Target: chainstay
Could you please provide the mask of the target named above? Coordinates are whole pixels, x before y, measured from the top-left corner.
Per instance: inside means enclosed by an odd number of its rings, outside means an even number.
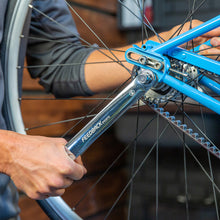
[[[182,132],[188,136],[212,154],[219,159],[220,159],[220,150],[212,143],[205,137],[203,135],[199,134],[196,132],[194,132],[192,128],[188,128],[187,124],[181,122],[181,120],[175,119],[177,118],[169,113],[171,112],[166,111],[165,112],[163,107],[159,107],[155,104],[148,103],[148,105],[152,110],[158,114],[172,125],[177,128]]]

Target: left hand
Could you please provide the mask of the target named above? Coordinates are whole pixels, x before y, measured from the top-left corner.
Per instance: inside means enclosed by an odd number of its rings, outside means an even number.
[[[200,46],[200,54],[205,56],[211,58],[211,59],[220,60],[220,37],[213,37],[210,42],[213,47],[208,46],[204,44]]]
[[[197,47],[195,46],[201,45],[200,48],[201,52],[199,53],[202,55],[204,55],[213,59],[217,59],[220,54],[220,27],[217,28],[198,37],[182,45],[181,46],[181,47],[185,47],[187,43],[187,49],[192,49],[192,47]],[[182,28],[180,32],[178,31],[177,31],[180,26],[181,25],[176,26],[169,31],[169,34],[170,36],[175,35],[178,33],[180,34],[185,32],[190,29],[195,27],[203,23],[204,22],[202,22],[198,20],[194,20],[191,22],[187,22]],[[213,47],[208,46],[204,44],[204,43],[209,40],[211,40],[211,44]]]

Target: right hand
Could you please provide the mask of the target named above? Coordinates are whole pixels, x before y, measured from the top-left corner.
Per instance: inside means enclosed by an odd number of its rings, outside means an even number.
[[[4,172],[9,175],[14,182],[18,189],[26,193],[29,198],[36,199],[44,199],[50,196],[59,196],[63,194],[66,188],[72,184],[74,180],[79,180],[86,172],[86,170],[82,163],[80,158],[76,160],[75,156],[65,148],[66,141],[62,138],[50,138],[39,136],[35,136],[23,135],[7,131],[8,140],[7,142],[8,156],[6,162],[7,166],[4,166]]]

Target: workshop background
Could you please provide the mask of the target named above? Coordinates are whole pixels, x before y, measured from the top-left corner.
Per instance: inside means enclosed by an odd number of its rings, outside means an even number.
[[[72,7],[85,19],[88,24],[103,41],[111,48],[117,47],[132,43],[141,38],[141,29],[138,23],[131,20],[126,20],[124,8],[120,7],[117,0],[68,0]],[[64,198],[70,205],[75,206],[90,184],[95,182],[114,159],[115,155],[123,150],[124,146],[132,137],[129,132],[125,129],[134,130],[136,111],[130,111],[110,129],[87,151],[83,157],[84,163],[88,170],[88,174],[80,181],[75,182],[65,193]],[[185,219],[184,206],[184,187],[183,170],[178,163],[181,158],[181,154],[179,150],[179,146],[174,146],[169,138],[163,141],[160,153],[163,157],[160,163],[160,183],[159,187],[160,203],[159,216],[164,216],[160,219],[166,220],[175,219]],[[130,172],[128,162],[131,158],[131,153],[127,152],[99,184],[96,188],[89,193],[85,203],[76,206],[79,214],[86,219],[93,220],[103,219],[103,218],[123,188]],[[71,101],[37,100],[27,104],[23,100],[22,109],[25,115],[25,123],[35,125],[47,123],[50,121],[61,121],[69,118],[81,116],[85,112],[97,103],[97,101],[91,101],[75,100]],[[132,205],[132,215],[131,219],[154,219],[155,205],[155,173],[154,169],[155,159],[153,155],[148,166],[143,168],[140,173],[136,178],[133,195],[134,201]],[[188,173],[190,182],[193,183],[191,190],[194,194],[195,201],[191,201],[194,207],[190,209],[191,219],[216,219],[211,192],[210,185],[207,185],[207,178],[198,171],[193,161],[187,165],[190,166]],[[146,11],[148,17],[156,27],[159,32],[167,29],[182,22],[182,12],[185,8],[185,0],[148,0]],[[40,209],[35,201],[28,199],[25,195],[21,195],[20,202],[22,220],[38,219],[44,220],[49,219]],[[31,79],[26,71],[24,78],[24,83],[23,87],[25,96],[28,97],[35,95],[39,95],[43,98],[50,98],[51,96],[43,93],[36,80]],[[28,131],[29,134],[39,134],[49,136],[61,136],[64,132],[69,123]],[[199,18],[205,20],[219,13],[220,5],[219,0],[210,0],[203,8]],[[118,205],[109,219],[126,219],[127,201],[127,197],[123,196]],[[74,16],[79,31],[82,38],[92,43],[98,43],[96,37],[92,34],[88,34],[88,31],[79,19]],[[139,164],[146,150],[144,146],[152,142],[151,137],[140,140],[137,153],[136,163]],[[148,120],[153,114],[147,111],[141,111],[141,123]],[[215,124],[215,119],[208,119],[207,123],[210,128]],[[193,118],[198,121],[198,116],[195,111]],[[216,179],[218,184],[220,181],[220,172]],[[219,128],[216,133],[213,136],[218,136]],[[171,135],[168,130],[167,137]],[[217,141],[220,143],[219,136]]]

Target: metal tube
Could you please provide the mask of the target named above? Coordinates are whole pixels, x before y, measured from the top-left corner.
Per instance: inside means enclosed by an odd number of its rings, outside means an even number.
[[[220,114],[220,102],[217,100],[196,89],[185,83],[169,75],[165,75],[163,79],[163,82],[175,89],[179,91],[189,97],[205,106],[215,112],[219,114]]]
[[[139,75],[121,92],[117,96],[99,113],[81,130],[66,144],[68,148],[76,157],[80,155],[87,150],[88,147],[103,133],[127,110],[142,96],[144,95],[147,90],[151,87],[154,81],[145,85],[145,81],[148,78],[143,75]]]
[[[169,40],[154,48],[152,51],[157,52],[155,53],[165,54],[170,50],[187,42],[195,38],[212,30],[220,26],[220,15],[219,15],[214,18],[192,29],[174,38]]]
[[[199,79],[199,83],[205,86],[210,89],[217,94],[220,95],[220,86],[218,82],[216,82],[213,80],[205,76],[202,76],[200,80]]]

